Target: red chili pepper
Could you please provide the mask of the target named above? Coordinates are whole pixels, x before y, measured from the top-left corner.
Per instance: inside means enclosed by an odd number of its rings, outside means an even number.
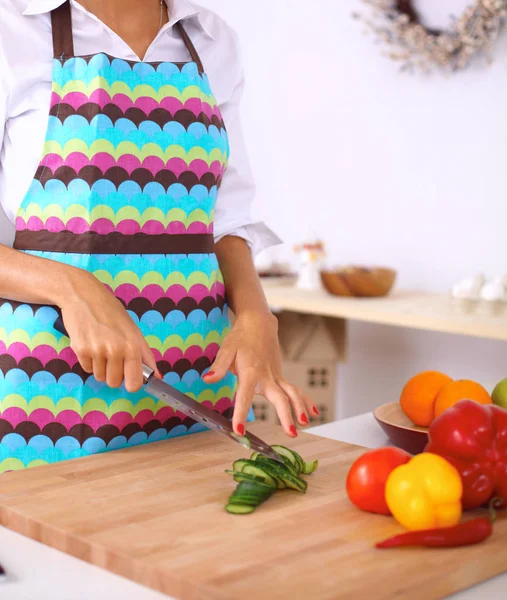
[[[376,548],[383,549],[405,546],[444,547],[453,547],[473,545],[481,542],[490,537],[493,531],[492,525],[496,517],[495,508],[499,508],[504,503],[500,498],[495,498],[490,502],[489,509],[489,517],[480,517],[458,525],[454,527],[431,529],[404,533],[390,538],[382,542],[376,544]]]

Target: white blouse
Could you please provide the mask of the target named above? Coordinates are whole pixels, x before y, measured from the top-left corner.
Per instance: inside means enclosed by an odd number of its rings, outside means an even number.
[[[50,11],[62,4],[64,0],[10,0],[0,3],[0,203],[8,219],[14,224],[16,213],[29,187],[41,158],[47,128],[51,89],[53,48],[50,18]],[[231,157],[218,197],[215,213],[215,241],[227,235],[239,236],[246,240],[255,254],[268,247],[280,243],[280,239],[262,223],[253,221],[250,211],[255,192],[255,188],[244,143],[238,108],[245,84],[237,36],[225,22],[211,11],[188,0],[168,0],[169,23],[163,27],[149,48],[144,60],[148,62],[169,61],[179,62],[191,60],[186,47],[174,25],[184,19],[185,28],[192,40],[203,63],[230,137]],[[103,52],[126,60],[137,61],[141,60],[124,41],[96,17],[75,0],[71,0],[75,52],[77,56]]]

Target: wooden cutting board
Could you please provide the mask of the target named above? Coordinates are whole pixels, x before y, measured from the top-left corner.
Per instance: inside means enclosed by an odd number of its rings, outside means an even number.
[[[376,551],[373,543],[402,530],[389,518],[362,513],[349,504],[345,491],[345,478],[351,462],[365,450],[328,439],[303,434],[290,445],[308,459],[320,458],[320,470],[308,477],[309,489],[305,496],[296,492],[279,492],[254,514],[235,517],[224,512],[224,505],[235,484],[223,471],[244,454],[241,447],[214,433],[201,433],[169,441],[4,475],[0,479],[0,522],[13,530],[130,579],[183,600],[287,600],[383,599],[404,598],[427,600],[441,598],[506,571],[507,520],[501,515],[494,536],[485,544],[467,548],[438,550],[411,549]],[[288,441],[276,427],[256,424],[251,429],[271,443]]]

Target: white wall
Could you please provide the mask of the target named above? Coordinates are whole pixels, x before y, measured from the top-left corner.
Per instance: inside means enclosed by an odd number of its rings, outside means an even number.
[[[482,66],[448,78],[437,75],[430,77],[401,75],[394,64],[380,56],[380,48],[362,34],[364,27],[350,18],[351,11],[364,9],[360,0],[200,0],[226,18],[241,35],[248,85],[243,106],[245,131],[258,184],[257,210],[291,246],[313,229],[324,239],[335,262],[394,265],[400,271],[399,286],[444,291],[457,279],[473,272],[507,273],[507,34],[497,46],[493,67]],[[476,378],[489,386],[507,374],[507,344],[353,323],[350,329],[350,361],[340,369],[340,414],[355,414],[397,397],[403,381],[419,370],[438,367],[454,376]],[[446,12],[459,12],[469,0],[427,0],[418,3],[431,24],[446,23]],[[0,223],[0,240],[9,237],[5,223]]]
[[[330,254],[337,263],[385,264],[400,269],[399,286],[445,292],[456,280],[473,272],[507,273],[507,33],[497,45],[493,66],[481,65],[451,77],[402,75],[395,64],[384,58],[370,36],[363,36],[364,26],[350,18],[353,10],[365,10],[360,0],[200,0],[227,19],[241,35],[248,84],[243,107],[245,131],[258,184],[257,211],[288,241],[288,249],[313,229],[325,240]],[[507,373],[507,344],[384,327],[355,324],[351,326],[350,362],[340,369],[340,411],[344,416],[361,412],[398,396],[403,381],[419,370],[438,367],[456,377],[476,378],[489,387]],[[448,12],[460,13],[469,0],[426,0],[417,4],[430,25],[446,25]]]

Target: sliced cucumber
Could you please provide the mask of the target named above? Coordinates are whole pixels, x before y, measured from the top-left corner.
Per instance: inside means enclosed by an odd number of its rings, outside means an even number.
[[[304,469],[305,463],[301,456],[296,452],[284,446],[280,445],[273,445],[272,449],[283,458],[285,458],[289,460],[295,469],[298,474],[302,473]]]
[[[318,460],[316,460],[312,462],[305,462],[305,466],[303,472],[305,474],[311,474],[317,470],[318,466]]]
[[[258,507],[264,502],[258,498],[254,497],[241,496],[237,496],[232,495],[229,499],[228,504],[231,505],[247,506]]]
[[[308,485],[306,481],[298,477],[294,477],[291,475],[289,475],[284,478],[284,482],[288,488],[293,489],[302,493],[306,492]]]
[[[251,481],[245,481],[239,483],[234,493],[238,495],[253,495],[261,497],[269,496],[273,494],[275,490],[274,486],[270,486],[263,483]]]
[[[247,459],[239,459],[233,463],[233,467],[234,471],[241,472],[242,472],[243,466],[250,463],[251,462]]]
[[[265,477],[259,477],[245,473],[233,471],[224,471],[228,474],[232,475],[235,481],[239,483],[243,481],[254,481],[261,482],[261,483],[265,482]]]
[[[248,505],[232,504],[228,504],[226,507],[226,511],[229,513],[239,515],[244,514],[248,514],[252,513],[255,509],[255,507],[253,506]]]
[[[265,472],[273,479],[277,482],[277,489],[281,490],[286,488],[284,481],[280,474],[275,469],[272,464],[277,464],[276,461],[272,461],[263,457],[259,457],[254,463]]]
[[[297,452],[293,451],[292,451],[295,457],[298,464],[298,469],[300,474],[303,473],[305,465],[305,461],[303,459]]]
[[[277,489],[290,489],[305,493],[308,483],[299,475],[312,473],[318,468],[318,461],[305,462],[298,453],[284,446],[276,445],[271,448],[281,457],[283,462],[273,460],[258,452],[253,452],[249,459],[241,459],[233,462],[233,470],[225,471],[232,476],[238,484],[230,497],[225,510],[232,514],[249,514],[271,497]]]
[[[234,462],[233,467],[235,471],[243,472],[260,477],[264,477],[265,483],[274,487],[276,482],[278,487],[281,489],[277,481],[273,476],[269,470],[264,469],[259,456],[259,459],[255,461],[245,459],[239,460]]]
[[[298,477],[300,473],[299,471],[287,457],[283,456],[282,457],[285,466],[293,475],[294,476]]]
[[[271,466],[282,466],[287,469],[295,476],[299,476],[299,472],[293,464],[287,457],[281,456],[281,458],[283,461],[283,466],[280,462],[270,459],[264,455],[260,455],[256,458],[255,462],[262,465],[267,464]]]
[[[243,446],[247,449],[251,449],[251,442],[247,435],[243,436],[240,436],[234,433],[229,434],[235,439]]]
[[[236,506],[245,507],[249,506],[254,508],[259,506],[275,493],[275,488],[264,483],[256,481],[241,481],[238,485],[233,493],[230,497],[228,503],[228,507],[235,507]]]
[[[286,487],[292,489],[302,492],[305,492],[307,488],[307,482],[296,475],[287,467],[276,462],[266,458],[267,459],[258,459],[257,461],[262,467],[265,470],[271,475],[279,480],[282,480]]]
[[[263,468],[268,467],[275,471],[280,476],[287,474],[297,478],[299,476],[294,467],[290,463],[286,464],[282,464],[278,462],[268,458],[264,457],[259,457],[255,463]]]
[[[242,467],[242,473],[250,475],[261,478],[263,478],[264,483],[268,485],[273,488],[277,488],[278,484],[277,480],[269,473],[264,470],[260,465],[256,464],[252,465],[248,464]]]
[[[288,459],[295,468],[298,464],[293,452],[289,449],[283,446],[279,445],[273,445],[272,448],[277,454]]]

